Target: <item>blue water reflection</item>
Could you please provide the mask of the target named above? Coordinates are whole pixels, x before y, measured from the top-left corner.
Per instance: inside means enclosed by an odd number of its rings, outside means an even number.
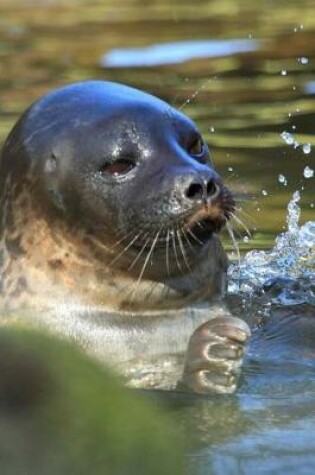
[[[235,54],[257,51],[260,46],[260,42],[252,39],[233,39],[229,40],[212,40],[190,41],[181,41],[169,43],[157,44],[142,48],[130,48],[114,49],[104,55],[100,60],[100,64],[105,67],[142,67],[185,62],[192,59],[203,58],[209,58],[229,56]]]
[[[311,81],[304,84],[304,92],[307,94],[311,95],[315,95],[315,81]]]
[[[237,437],[232,441],[216,448],[215,454],[208,452],[209,456],[204,452],[199,469],[199,474],[211,473],[240,474],[255,474],[259,475],[280,474],[293,475],[297,474],[310,475],[314,473],[315,461],[314,447],[315,449],[314,438],[315,434],[314,427],[314,417],[310,417],[309,421],[306,417],[301,421],[289,427],[279,428],[272,428],[268,427],[260,433],[258,430],[256,434],[244,435]],[[309,436],[307,441],[304,435],[307,429]]]

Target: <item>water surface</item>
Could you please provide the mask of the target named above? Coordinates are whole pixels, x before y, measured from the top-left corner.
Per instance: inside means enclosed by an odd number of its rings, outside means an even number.
[[[19,115],[31,102],[50,89],[73,81],[94,78],[124,82],[157,95],[183,110],[196,121],[208,142],[218,170],[239,196],[240,216],[250,231],[251,239],[242,225],[235,224],[241,249],[268,249],[274,246],[274,238],[286,229],[286,208],[294,192],[299,191],[301,214],[298,226],[315,219],[314,209],[315,91],[315,25],[314,4],[312,0],[293,1],[201,0],[194,1],[158,0],[147,3],[140,0],[115,2],[111,0],[51,1],[2,0],[0,4],[0,141],[4,138]],[[315,365],[314,264],[310,261],[315,248],[310,248],[309,258],[302,258],[301,274],[291,275],[292,268],[284,263],[283,271],[274,282],[265,282],[273,269],[267,258],[265,279],[253,285],[255,274],[251,262],[245,261],[242,271],[243,287],[237,287],[235,276],[231,276],[232,290],[229,299],[234,312],[244,316],[254,324],[254,336],[248,352],[239,392],[229,397],[198,398],[168,395],[167,399],[173,415],[184,428],[188,427],[192,445],[190,463],[192,472],[200,474],[313,474],[315,469]],[[296,248],[289,243],[288,259]],[[227,249],[234,247],[226,236]]]

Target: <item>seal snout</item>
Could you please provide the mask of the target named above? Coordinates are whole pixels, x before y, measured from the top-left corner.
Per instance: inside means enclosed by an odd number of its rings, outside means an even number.
[[[214,178],[205,179],[199,178],[201,179],[193,178],[184,191],[184,194],[189,200],[194,201],[206,203],[210,200],[215,198],[219,195],[220,189],[219,185]]]
[[[183,204],[190,209],[186,215],[185,222],[183,229],[192,232],[201,241],[207,240],[213,232],[219,232],[231,215],[234,209],[235,204],[232,196],[230,192],[223,184],[219,176],[211,170],[206,174],[202,174],[188,175],[183,183],[182,193],[183,197]]]

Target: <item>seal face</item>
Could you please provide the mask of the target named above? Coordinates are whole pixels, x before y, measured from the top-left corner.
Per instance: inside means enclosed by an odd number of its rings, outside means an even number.
[[[40,312],[53,308],[64,333],[69,333],[93,348],[104,346],[117,337],[119,351],[128,357],[150,348],[159,353],[163,344],[182,349],[197,326],[209,319],[208,310],[202,310],[199,317],[187,317],[187,306],[204,305],[220,298],[225,287],[226,259],[217,234],[235,209],[233,198],[214,169],[208,149],[195,125],[189,118],[158,98],[124,85],[101,81],[88,81],[63,87],[38,100],[24,113],[11,132],[3,147],[0,165],[0,202],[0,303],[2,308],[13,309],[35,308]],[[146,329],[151,339],[159,326],[160,343],[134,337]],[[106,333],[115,326],[119,326],[114,339]],[[177,328],[176,337],[172,335],[169,324]],[[64,318],[65,308],[72,317]],[[194,348],[199,337],[194,337]]]
[[[155,281],[163,281],[189,274],[199,265],[217,233],[228,218],[235,205],[231,195],[213,168],[208,149],[194,123],[187,117],[157,98],[123,85],[98,81],[89,81],[68,86],[54,92],[39,100],[24,114],[11,133],[3,149],[0,172],[2,189],[10,188],[11,197],[1,199],[11,202],[11,208],[4,219],[3,232],[18,234],[20,252],[27,252],[31,242],[22,243],[26,226],[30,226],[26,214],[33,215],[31,219],[47,223],[50,235],[63,231],[72,242],[80,235],[81,252],[87,241],[93,242],[93,250],[99,253],[107,268],[112,261],[116,268],[139,280],[146,277]],[[16,214],[24,207],[24,222],[19,224]]]

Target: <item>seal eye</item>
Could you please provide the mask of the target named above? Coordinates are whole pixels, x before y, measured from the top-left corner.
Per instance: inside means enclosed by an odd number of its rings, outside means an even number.
[[[204,151],[204,143],[201,137],[195,137],[191,142],[188,147],[188,151],[190,155],[196,156],[198,157],[202,155]]]
[[[111,175],[116,176],[124,175],[130,172],[135,166],[136,165],[132,160],[128,159],[119,159],[114,162],[110,162],[105,164],[100,168],[100,172],[103,174],[107,174]]]

